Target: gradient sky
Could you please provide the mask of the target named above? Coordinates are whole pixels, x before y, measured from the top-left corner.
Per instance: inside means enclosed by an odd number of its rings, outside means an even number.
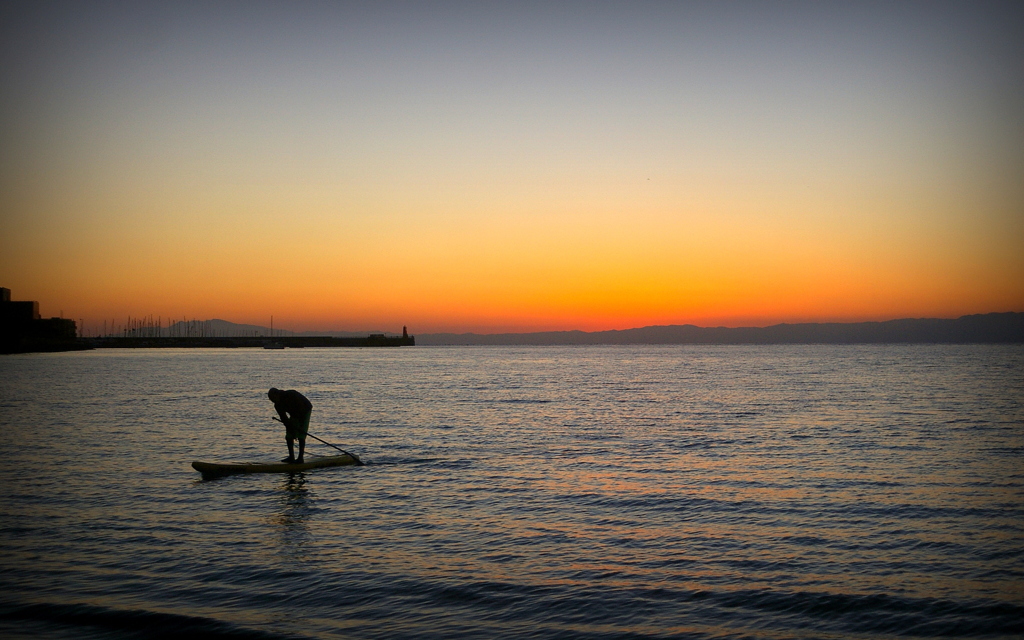
[[[31,3],[0,7],[0,282],[18,299],[39,299],[43,314],[85,319],[87,328],[126,315],[225,319],[294,329],[472,331],[628,328],[653,324],[760,325],[784,321],[844,321],[1024,310],[1024,12],[1018,3],[643,3],[194,3]]]

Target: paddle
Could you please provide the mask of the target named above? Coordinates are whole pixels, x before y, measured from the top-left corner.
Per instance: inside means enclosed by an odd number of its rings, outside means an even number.
[[[364,466],[364,463],[355,455],[342,449],[341,448],[307,432],[306,436],[311,437],[320,442],[327,445],[332,447],[349,456],[355,460],[357,466]],[[284,422],[279,418],[274,415],[273,419],[279,422]]]

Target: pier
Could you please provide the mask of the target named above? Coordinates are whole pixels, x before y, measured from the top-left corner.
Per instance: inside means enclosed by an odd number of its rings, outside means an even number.
[[[269,334],[260,327],[247,327],[245,336],[238,333],[244,326],[220,320],[183,320],[173,322],[157,317],[130,317],[122,324],[104,321],[102,335],[84,338],[84,327],[62,317],[41,318],[38,301],[13,301],[10,289],[0,287],[0,354],[57,351],[86,350],[104,348],[262,348],[269,349],[339,347],[343,348],[415,346],[415,337],[409,335],[405,326],[401,336],[382,333],[370,333],[364,336],[345,336],[275,335],[272,316]],[[224,335],[232,330],[234,335]]]
[[[79,339],[93,348],[263,348],[350,347],[395,347],[415,345],[415,337],[407,335],[399,336],[388,336],[381,334],[372,334],[365,337],[296,336],[254,337],[127,337],[101,337]]]

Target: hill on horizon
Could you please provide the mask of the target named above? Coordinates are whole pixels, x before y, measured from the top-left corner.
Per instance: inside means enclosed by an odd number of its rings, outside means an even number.
[[[964,316],[955,319],[911,318],[883,321],[848,323],[782,323],[765,327],[701,327],[694,325],[656,325],[630,329],[587,332],[580,330],[488,334],[466,333],[429,333],[416,335],[417,344],[424,346],[463,345],[585,345],[608,344],[786,344],[985,343],[1024,343],[1024,312],[999,312]],[[162,330],[162,335],[189,335],[215,337],[271,337],[271,329],[265,326],[236,323],[220,319],[177,321]],[[396,336],[400,333],[380,331],[293,331],[274,328],[274,337],[324,336],[337,337],[365,337],[372,334]]]
[[[693,325],[673,325],[651,326],[633,329],[590,332],[572,331],[491,334],[455,333],[420,334],[416,337],[418,345],[576,345],[599,344],[820,344],[895,343],[1024,343],[1024,312],[1005,312],[963,316],[956,319],[901,319],[876,322],[779,324],[766,327],[700,327]]]

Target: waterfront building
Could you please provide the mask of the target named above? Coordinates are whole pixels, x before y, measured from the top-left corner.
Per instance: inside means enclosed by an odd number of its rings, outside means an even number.
[[[0,353],[15,353],[37,351],[59,351],[83,348],[77,338],[77,325],[73,320],[56,317],[44,319],[39,315],[39,303],[35,301],[15,301],[11,299],[11,289],[0,287]]]

